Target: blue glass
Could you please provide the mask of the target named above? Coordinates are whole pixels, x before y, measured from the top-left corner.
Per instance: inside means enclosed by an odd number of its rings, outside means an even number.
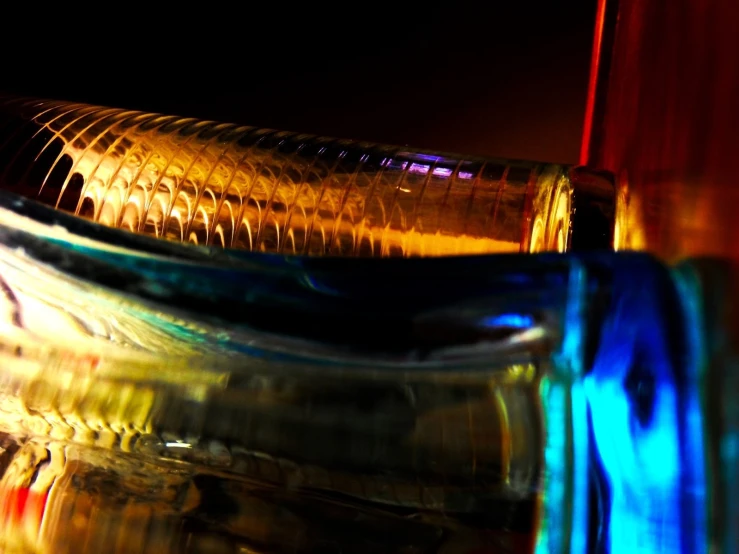
[[[158,551],[355,552],[706,552],[733,500],[713,489],[716,482],[733,491],[736,435],[707,383],[723,380],[713,367],[719,342],[714,311],[727,270],[718,262],[692,262],[674,270],[645,255],[626,253],[505,255],[418,259],[315,258],[259,254],[172,243],[103,227],[0,191],[0,274],[3,280],[0,401],[2,547],[83,553],[116,545],[121,552]],[[718,437],[711,420],[724,421]]]
[[[584,379],[592,437],[593,477],[598,494],[601,523],[593,550],[607,552],[707,552],[706,518],[707,494],[705,484],[704,433],[700,399],[700,383],[697,335],[700,331],[698,314],[680,302],[676,294],[664,294],[665,289],[675,287],[662,275],[642,272],[635,284],[626,273],[615,284],[614,296],[590,370]]]

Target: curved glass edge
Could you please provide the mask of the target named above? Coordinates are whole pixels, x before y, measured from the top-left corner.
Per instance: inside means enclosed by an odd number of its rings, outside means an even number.
[[[736,470],[739,465],[739,411],[736,400],[739,394],[739,370],[737,354],[737,286],[739,274],[735,261],[713,258],[698,258],[680,264],[675,271],[684,298],[692,316],[688,330],[691,341],[695,346],[692,404],[700,408],[700,417],[693,416],[694,437],[703,437],[702,444],[696,444],[694,460],[694,479],[705,483],[702,513],[696,514],[695,551],[734,552],[739,542],[739,481]]]
[[[168,306],[167,310],[206,323],[266,337],[283,336],[370,355],[385,348],[388,356],[417,351],[430,360],[437,350],[461,347],[484,339],[490,344],[493,334],[521,327],[491,316],[528,303],[530,326],[558,326],[548,321],[543,309],[561,306],[566,292],[561,285],[567,281],[567,262],[554,256],[538,262],[514,256],[475,257],[405,260],[354,260],[249,254],[237,257],[192,246],[173,244],[106,228],[100,241],[100,226],[60,214],[29,210],[27,201],[12,201],[0,206],[0,232],[5,246],[35,262],[55,267],[70,278],[93,284],[145,303]],[[443,330],[446,325],[466,329],[463,337],[447,337]],[[431,343],[425,336],[435,335]]]
[[[424,260],[349,260],[250,255],[237,259],[214,258],[200,248],[177,245],[171,255],[115,241],[131,238],[112,229],[106,240],[95,240],[93,224],[83,223],[73,231],[60,232],[58,224],[21,214],[21,204],[5,203],[0,210],[3,282],[65,297],[55,312],[67,312],[71,300],[90,317],[98,305],[104,314],[140,327],[132,336],[158,336],[158,340],[122,347],[103,332],[92,343],[64,338],[55,345],[26,333],[10,308],[3,326],[3,396],[11,399],[19,385],[33,377],[35,402],[56,386],[80,395],[76,382],[96,383],[97,393],[115,396],[114,389],[144,383],[148,394],[136,396],[136,407],[114,404],[106,414],[135,414],[137,433],[170,433],[182,423],[168,411],[153,409],[156,395],[187,398],[192,421],[191,436],[202,431],[206,414],[223,394],[243,394],[258,381],[278,375],[298,383],[307,376],[334,387],[413,379],[432,382],[441,389],[458,379],[478,386],[502,376],[523,387],[536,386],[545,437],[541,444],[544,470],[538,481],[526,485],[541,493],[535,544],[537,552],[702,552],[707,550],[707,533],[731,534],[721,522],[737,512],[718,485],[736,491],[731,437],[736,437],[735,415],[710,409],[716,397],[704,370],[718,358],[705,333],[721,334],[706,306],[715,306],[720,296],[691,265],[673,272],[641,254],[494,256]],[[14,415],[15,432],[50,432],[46,422],[27,423],[20,411]],[[166,458],[172,454],[167,441],[154,438],[158,448],[144,453]],[[731,385],[720,390],[722,410],[730,410]],[[530,428],[505,427],[528,441]],[[522,361],[533,364],[534,372],[520,372]],[[18,298],[5,292],[6,309]],[[57,438],[72,441],[69,428]],[[358,333],[372,340],[355,340]],[[269,313],[280,307],[279,318]]]
[[[585,264],[572,258],[568,286],[568,301],[565,313],[566,322],[561,347],[556,354],[553,375],[543,378],[540,391],[544,408],[546,436],[544,451],[545,467],[543,489],[541,521],[535,547],[536,553],[565,552],[582,552],[586,546],[589,503],[587,491],[588,459],[587,409],[582,385],[583,371],[583,356],[586,342],[591,339],[587,334],[586,323],[588,319],[588,276]]]

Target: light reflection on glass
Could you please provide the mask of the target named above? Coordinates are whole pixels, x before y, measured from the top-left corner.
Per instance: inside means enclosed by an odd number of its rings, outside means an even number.
[[[613,554],[691,553],[708,551],[705,530],[707,502],[704,470],[702,417],[699,401],[698,360],[689,336],[689,326],[697,324],[697,319],[684,320],[687,313],[680,313],[675,304],[656,292],[670,285],[658,282],[651,276],[643,276],[638,286],[622,285],[614,295],[614,306],[604,325],[599,346],[591,371],[584,379],[594,443],[595,473],[600,479],[601,508],[600,541],[598,551]]]
[[[498,327],[531,328],[534,324],[534,319],[531,315],[507,313],[509,314],[502,314],[484,319],[482,324],[485,326],[497,328]]]

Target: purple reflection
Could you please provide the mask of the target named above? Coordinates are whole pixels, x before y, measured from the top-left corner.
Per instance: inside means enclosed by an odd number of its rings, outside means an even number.
[[[431,166],[422,164],[412,163],[409,169],[410,173],[425,175],[429,172]],[[432,172],[432,175],[440,177],[450,177],[454,171],[452,169],[440,167],[435,167]]]
[[[426,175],[431,167],[428,165],[424,165],[420,164],[412,163],[409,169],[410,174],[411,173]]]
[[[471,179],[474,177],[473,173],[468,172],[464,172],[460,171],[458,175],[460,179]]]

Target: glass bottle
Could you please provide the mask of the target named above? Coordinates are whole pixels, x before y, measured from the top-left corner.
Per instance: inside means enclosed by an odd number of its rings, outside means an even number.
[[[576,203],[597,219],[586,241],[573,237],[573,245],[586,242],[592,247],[609,247],[612,239],[613,184],[593,178],[573,195],[572,169],[561,165],[467,157],[167,116],[60,102],[11,98],[0,101],[0,179],[6,189],[103,224],[168,239],[254,251],[315,255],[368,256],[431,256],[511,252],[564,251],[571,245],[570,229]]]

